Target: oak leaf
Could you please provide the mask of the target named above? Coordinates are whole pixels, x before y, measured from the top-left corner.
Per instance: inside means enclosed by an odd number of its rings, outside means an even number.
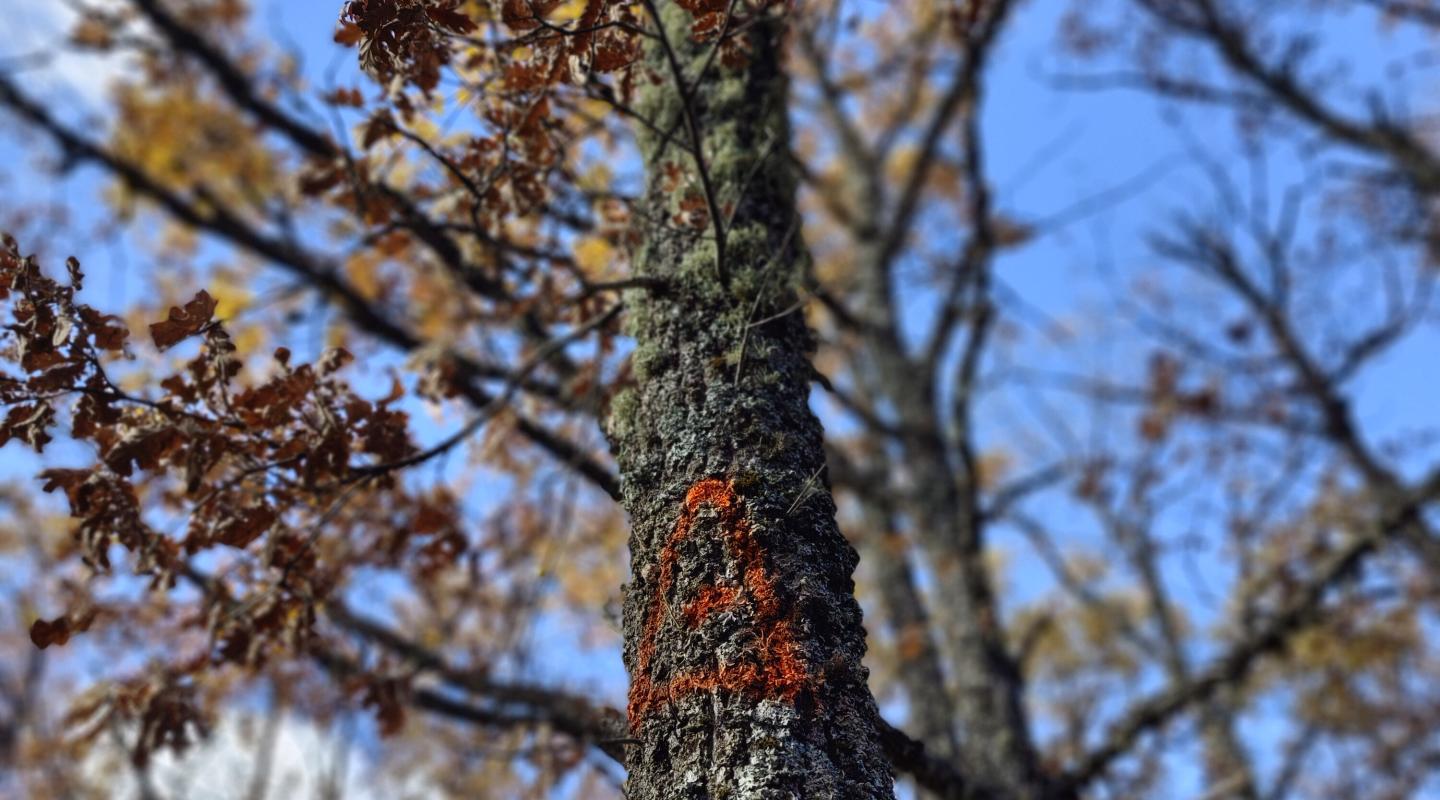
[[[167,320],[149,325],[152,339],[159,349],[164,350],[195,334],[199,333],[211,323],[218,302],[202,289],[197,295],[182,308],[172,306]]]

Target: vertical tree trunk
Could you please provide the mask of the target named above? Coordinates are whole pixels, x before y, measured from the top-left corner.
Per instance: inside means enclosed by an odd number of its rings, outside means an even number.
[[[907,509],[915,521],[916,536],[933,576],[940,641],[954,689],[953,700],[959,736],[958,761],[961,769],[972,781],[1001,797],[1030,800],[1057,796],[1031,737],[1022,698],[1023,681],[1019,666],[1006,643],[983,550],[982,530],[969,475],[958,475],[947,457],[928,377],[907,357],[896,338],[871,343],[867,354],[873,364],[872,393],[892,403],[907,427],[902,441],[912,485],[907,488]],[[898,330],[888,316],[893,305],[886,286],[875,281],[871,271],[869,313],[888,315],[874,326],[881,331]]]
[[[895,511],[878,498],[862,498],[861,502],[869,537],[869,548],[861,545],[878,585],[881,607],[897,638],[897,646],[903,665],[899,677],[910,705],[909,717],[911,732],[924,744],[931,755],[948,760],[956,759],[960,752],[956,731],[958,716],[948,693],[942,658],[932,635],[932,621],[925,606],[908,559],[910,544],[898,530]]]
[[[654,4],[667,35],[647,45],[648,77],[639,78],[640,141],[650,174],[636,272],[666,280],[666,292],[638,294],[630,300],[635,386],[616,399],[608,430],[621,468],[625,506],[631,517],[632,580],[625,595],[625,661],[631,677],[628,793],[631,798],[893,798],[893,780],[877,741],[877,711],[861,664],[865,636],[851,576],[857,557],[837,528],[825,475],[821,426],[808,408],[812,339],[794,302],[806,255],[798,233],[794,179],[788,167],[787,84],[780,65],[781,23],[775,17],[743,26],[744,63],[690,39],[691,15],[668,0]],[[698,134],[704,163],[694,157],[691,134]],[[715,208],[721,210],[723,237],[716,237]]]

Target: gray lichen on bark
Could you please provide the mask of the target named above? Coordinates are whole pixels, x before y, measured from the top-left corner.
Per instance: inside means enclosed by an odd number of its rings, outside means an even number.
[[[690,15],[670,2],[658,3],[674,58],[694,88],[684,97],[661,41],[649,44],[636,105],[654,126],[638,136],[650,172],[636,273],[664,278],[669,290],[629,297],[634,383],[614,404],[608,430],[623,477],[623,501],[631,519],[631,579],[624,601],[625,660],[632,680],[628,793],[631,798],[893,798],[893,780],[877,739],[877,713],[862,662],[866,640],[851,576],[858,557],[839,532],[825,475],[821,427],[808,405],[813,339],[794,303],[805,254],[796,226],[795,183],[784,156],[788,148],[787,85],[781,68],[782,22],[777,16],[746,25],[744,65],[727,64],[689,36]],[[700,175],[682,116],[687,98],[725,230],[725,267],[718,263],[714,219],[692,225],[675,219],[680,198],[696,190]]]

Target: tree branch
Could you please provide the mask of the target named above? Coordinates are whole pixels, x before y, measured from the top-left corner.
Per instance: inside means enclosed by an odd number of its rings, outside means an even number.
[[[1293,592],[1271,615],[1208,667],[1195,673],[1188,681],[1174,685],[1134,705],[1112,726],[1106,739],[1067,773],[1063,783],[1078,792],[1102,775],[1146,733],[1157,730],[1194,705],[1207,701],[1223,688],[1243,682],[1263,657],[1283,651],[1293,636],[1313,621],[1319,613],[1322,601],[1334,588],[1357,575],[1367,556],[1381,547],[1392,536],[1419,520],[1421,506],[1430,498],[1416,495],[1391,507],[1370,530],[1361,533],[1321,563],[1307,583]]]
[[[419,337],[386,317],[341,276],[341,271],[334,265],[301,249],[298,245],[266,235],[219,205],[207,203],[207,210],[157,181],[138,167],[103,148],[56,120],[44,108],[21,92],[8,77],[0,76],[0,106],[6,107],[54,140],[71,160],[96,162],[138,193],[153,201],[177,220],[193,228],[209,232],[290,272],[338,303],[342,311],[363,331],[402,351],[417,351],[424,343]],[[614,498],[619,498],[619,483],[612,471],[572,443],[523,415],[517,415],[517,430]],[[480,371],[468,368],[468,359],[455,355],[461,393],[478,408],[490,404],[494,398],[476,379]]]

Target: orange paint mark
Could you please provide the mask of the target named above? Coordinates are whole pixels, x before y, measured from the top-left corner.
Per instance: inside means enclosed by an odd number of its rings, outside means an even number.
[[[638,728],[642,720],[658,706],[671,703],[688,694],[701,691],[720,690],[756,697],[793,702],[812,680],[804,664],[790,621],[783,618],[774,580],[764,563],[764,552],[752,535],[743,504],[730,481],[704,478],[688,490],[680,518],[660,554],[660,580],[647,609],[635,671],[629,695],[628,714],[632,728]],[[665,597],[672,591],[679,544],[690,535],[700,509],[707,506],[718,511],[725,544],[742,569],[742,587],[705,586],[683,608],[681,616],[688,629],[697,629],[710,615],[738,606],[746,596],[751,600],[761,662],[697,670],[657,683],[650,674],[657,639],[666,615]]]
[[[723,610],[735,604],[740,599],[739,590],[734,587],[723,587],[708,585],[701,589],[696,599],[685,607],[682,614],[687,625],[692,629],[697,627],[712,614]]]

